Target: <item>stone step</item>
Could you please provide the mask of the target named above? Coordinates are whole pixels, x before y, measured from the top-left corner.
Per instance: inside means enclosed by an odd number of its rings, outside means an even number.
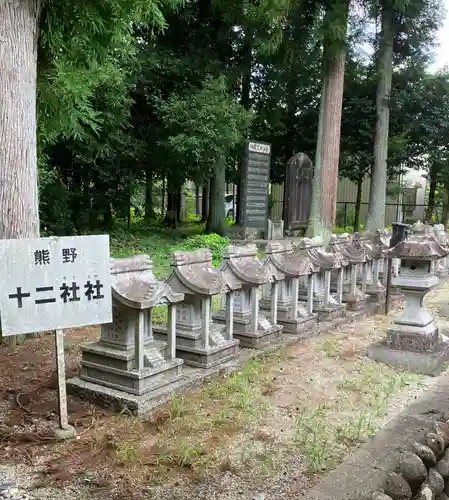
[[[166,363],[166,361],[164,357],[161,353],[159,349],[155,348],[146,348],[145,350],[144,363],[145,366],[151,368],[155,368],[159,366],[161,366]]]

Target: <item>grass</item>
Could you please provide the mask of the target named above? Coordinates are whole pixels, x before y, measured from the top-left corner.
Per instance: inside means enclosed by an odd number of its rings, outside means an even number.
[[[296,423],[295,441],[301,446],[301,452],[306,458],[312,471],[321,472],[336,466],[342,458],[353,446],[365,441],[378,432],[381,418],[386,416],[390,398],[395,394],[409,387],[416,387],[420,385],[421,376],[409,373],[397,371],[392,368],[366,359],[356,361],[351,373],[342,377],[337,383],[338,394],[332,401],[310,409],[304,409],[298,416]],[[324,354],[335,358],[336,353],[333,348],[330,355],[324,348]],[[329,346],[325,342],[320,345]],[[354,412],[355,407],[361,409]]]

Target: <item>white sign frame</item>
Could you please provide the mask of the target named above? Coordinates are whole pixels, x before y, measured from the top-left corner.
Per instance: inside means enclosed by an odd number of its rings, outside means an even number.
[[[2,333],[3,337],[22,334],[67,329],[112,322],[112,308],[109,239],[109,235],[93,235],[91,236],[57,237],[29,239],[0,240],[0,313]]]

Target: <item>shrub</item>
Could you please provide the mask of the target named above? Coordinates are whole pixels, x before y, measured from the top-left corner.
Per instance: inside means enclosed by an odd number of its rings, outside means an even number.
[[[219,265],[226,249],[229,243],[229,239],[214,233],[209,234],[202,234],[193,236],[186,239],[181,245],[172,249],[175,250],[193,251],[202,248],[208,248],[212,251],[213,261],[213,265],[215,266]]]

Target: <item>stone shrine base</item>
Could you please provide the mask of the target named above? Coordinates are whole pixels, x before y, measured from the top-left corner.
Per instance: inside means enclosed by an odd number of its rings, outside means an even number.
[[[347,314],[345,303],[341,305],[334,305],[327,307],[323,305],[314,307],[314,311],[317,313],[319,321],[325,322],[328,321],[332,321],[338,318],[344,318]],[[362,309],[358,310],[362,312]]]
[[[302,337],[307,336],[307,333],[312,334],[317,323],[317,314],[311,314],[313,315],[298,318],[296,319],[278,319],[278,321],[283,327],[283,332],[299,335],[306,334]]]
[[[393,366],[408,371],[430,376],[437,376],[443,372],[446,364],[449,360],[449,342],[441,340],[431,351],[423,352],[416,352],[393,348],[389,346],[385,340],[369,347],[368,352],[368,357],[375,361],[382,362],[388,365]]]
[[[282,337],[282,327],[278,325],[270,328],[265,331],[252,332],[248,332],[238,331],[234,332],[234,338],[240,341],[240,346],[252,349],[260,349],[264,347],[273,343],[277,343],[281,341]]]
[[[281,338],[282,328],[279,324],[274,326],[265,318],[260,315],[259,324],[261,327],[257,332],[251,331],[251,320],[247,317],[243,317],[238,313],[234,315],[234,330],[233,337],[240,341],[240,347],[259,349],[269,344],[279,342]],[[224,313],[221,311],[213,315],[213,319],[216,324],[225,325],[226,321]],[[266,323],[267,327],[263,328],[263,323]]]
[[[135,415],[145,415],[172,400],[173,395],[183,393],[198,387],[206,380],[213,377],[227,375],[239,370],[248,360],[276,350],[283,346],[293,345],[300,342],[305,336],[284,333],[280,335],[279,342],[267,345],[259,349],[239,349],[233,357],[234,358],[208,368],[196,368],[183,364],[183,376],[168,386],[162,387],[142,395],[135,395],[102,385],[81,380],[78,376],[67,381],[67,388],[69,392],[99,405],[118,412],[126,410]],[[342,325],[361,320],[366,317],[379,312],[379,305],[370,303],[364,310],[355,312],[348,312],[345,317],[337,317],[332,321],[318,323],[308,336],[315,336]]]

